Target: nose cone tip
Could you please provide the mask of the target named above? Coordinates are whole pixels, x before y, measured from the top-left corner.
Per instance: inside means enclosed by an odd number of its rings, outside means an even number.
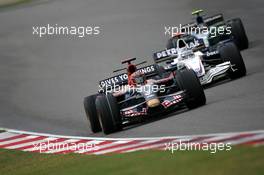
[[[152,107],[150,108],[156,107],[160,105],[160,100],[158,99],[152,99],[148,101],[147,102],[148,107]]]

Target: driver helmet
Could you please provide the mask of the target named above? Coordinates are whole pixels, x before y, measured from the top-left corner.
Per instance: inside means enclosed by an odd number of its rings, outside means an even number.
[[[183,39],[179,39],[178,42],[178,49],[187,48],[187,44]]]
[[[196,20],[197,24],[197,25],[201,25],[202,24],[203,26],[204,22],[203,17],[201,16],[197,16]]]
[[[127,70],[128,75],[130,75],[134,73],[134,71],[135,73],[137,69],[135,65],[133,64],[129,64]]]
[[[180,42],[179,40],[179,46],[177,52],[179,60],[180,59],[185,59],[190,57],[194,55],[193,51],[188,46],[184,41],[185,40],[181,40]]]

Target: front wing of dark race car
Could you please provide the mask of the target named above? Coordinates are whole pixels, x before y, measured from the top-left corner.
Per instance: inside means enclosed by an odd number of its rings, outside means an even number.
[[[161,113],[167,112],[173,108],[180,106],[184,103],[186,96],[185,91],[181,91],[167,95],[157,97],[160,101],[160,105],[158,107],[152,108],[148,107],[146,101],[142,102],[138,104],[121,109],[120,112],[121,117],[128,120],[131,119],[138,117],[150,116],[154,116]],[[124,101],[120,103],[127,103]]]

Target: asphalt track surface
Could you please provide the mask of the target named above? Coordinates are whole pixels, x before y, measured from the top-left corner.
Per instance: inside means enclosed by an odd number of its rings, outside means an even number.
[[[263,40],[264,36],[263,31],[264,1],[258,0],[236,0],[232,1],[228,0],[215,1],[209,0],[135,0],[131,1],[125,0],[106,0],[102,1],[92,0],[42,0],[19,6],[0,9],[0,122],[0,127],[56,134],[82,136],[93,136],[100,137],[104,134],[92,134],[85,116],[82,102],[84,97],[97,92],[97,81],[110,75],[112,70],[118,68],[120,60],[130,57],[140,57],[139,61],[146,60],[152,64],[152,53],[164,48],[168,36],[164,35],[164,26],[177,26],[181,23],[185,23],[191,20],[190,12],[194,8],[202,8],[209,14],[224,13],[226,19],[233,17],[242,17],[250,42],[250,48],[242,52],[248,72],[246,77],[233,81],[226,81],[216,86],[206,89],[207,105],[197,109],[170,115],[161,119],[126,129],[120,132],[109,135],[106,137],[147,137],[177,135],[200,134],[237,131],[256,130],[264,128],[264,62],[263,53],[264,47]],[[71,25],[85,26],[89,25],[102,27],[100,35],[83,38],[57,36],[40,38],[32,34],[34,26],[44,26],[48,24]]]

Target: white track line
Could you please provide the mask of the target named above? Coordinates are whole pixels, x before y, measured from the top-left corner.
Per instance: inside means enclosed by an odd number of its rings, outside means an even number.
[[[264,138],[264,134],[260,134],[250,137],[242,138],[238,140],[235,140],[229,141],[227,142],[233,145],[237,145],[242,144],[248,142],[257,140],[262,139]]]
[[[264,131],[264,130],[246,131],[236,132],[218,133],[207,134],[193,135],[175,136],[156,137],[147,137],[123,138],[112,138],[94,137],[90,137],[72,136],[58,135],[43,133],[33,132],[16,130],[14,129],[0,128],[0,130],[4,130],[12,133],[25,134],[34,135],[38,135],[50,137],[68,138],[75,139],[82,139],[101,140],[140,140],[163,139],[175,139],[188,137],[192,137],[211,136],[217,136],[225,134],[229,135],[232,134],[240,134],[249,133],[247,134],[254,133],[263,133]]]
[[[228,139],[238,135],[234,134],[230,134],[232,135],[223,134],[225,135],[217,136],[203,140],[198,143],[205,142],[205,143],[208,142],[216,142],[224,139]]]

